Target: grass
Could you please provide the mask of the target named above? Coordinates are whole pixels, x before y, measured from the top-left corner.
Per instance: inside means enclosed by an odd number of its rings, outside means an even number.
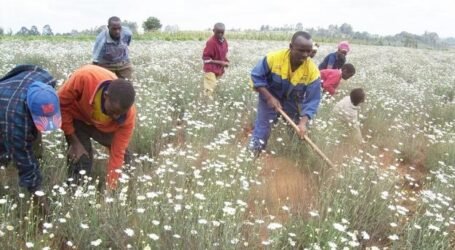
[[[137,91],[137,124],[130,147],[135,154],[134,164],[124,170],[119,188],[114,192],[105,192],[104,183],[106,151],[98,145],[92,180],[79,189],[72,190],[66,186],[65,140],[60,132],[44,136],[45,151],[41,163],[44,179],[44,188],[51,201],[52,214],[46,220],[46,226],[39,230],[36,214],[25,191],[18,188],[15,167],[0,168],[0,244],[6,248],[41,248],[62,249],[69,248],[158,249],[255,248],[284,249],[301,247],[311,249],[373,247],[395,249],[447,249],[451,247],[453,218],[454,152],[454,103],[447,98],[454,90],[451,79],[453,53],[399,48],[356,45],[347,59],[357,67],[357,73],[350,81],[343,83],[334,98],[324,98],[317,116],[311,125],[310,137],[338,167],[332,170],[304,143],[298,140],[283,120],[274,125],[268,147],[271,157],[255,160],[246,149],[248,130],[254,122],[256,94],[247,87],[249,72],[261,57],[269,51],[288,46],[286,35],[274,41],[245,41],[241,38],[231,39],[229,57],[232,63],[220,82],[215,101],[206,100],[201,94],[202,75],[200,55],[207,33],[200,33],[201,38],[182,41],[167,41],[139,38],[131,46],[131,56],[135,70],[133,81]],[[31,40],[4,39],[0,48],[0,74],[4,74],[18,63],[36,63],[49,70],[62,83],[74,69],[90,61],[92,38],[77,40]],[[367,102],[362,105],[362,131],[364,142],[357,146],[347,135],[348,131],[336,121],[331,112],[334,104],[356,87],[366,88]],[[292,178],[276,183],[280,165],[265,178],[267,160],[286,164],[309,186],[308,205],[294,209],[292,197],[272,196],[289,187]],[[314,60],[321,61],[324,55],[334,49],[323,45]],[[260,187],[264,196],[256,196],[252,190]],[[408,186],[413,182],[421,184],[418,188]]]

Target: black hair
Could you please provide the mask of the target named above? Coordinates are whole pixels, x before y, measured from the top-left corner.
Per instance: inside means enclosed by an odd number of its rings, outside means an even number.
[[[107,92],[110,99],[114,102],[119,102],[121,108],[124,109],[129,109],[133,104],[135,100],[135,91],[133,86],[131,82],[127,80],[123,79],[115,79],[117,80],[112,80],[108,87]]]
[[[354,68],[353,64],[349,63],[347,63],[343,65],[341,69],[346,71],[348,73],[354,75],[356,73],[355,66]]]
[[[108,21],[108,25],[112,24],[110,23],[113,22],[120,22],[121,21],[119,17],[115,16],[113,16],[109,18]]]
[[[360,103],[364,102],[365,98],[365,93],[363,89],[361,88],[354,88],[350,93],[350,97],[351,101],[354,106],[358,106]]]
[[[312,38],[310,34],[308,32],[302,31],[298,31],[295,33],[294,34],[291,39],[291,43],[294,43],[298,36],[299,37],[304,37],[306,39],[310,40]]]
[[[225,27],[224,23],[219,22],[215,24],[213,29],[216,29],[217,27],[220,28],[225,29]]]

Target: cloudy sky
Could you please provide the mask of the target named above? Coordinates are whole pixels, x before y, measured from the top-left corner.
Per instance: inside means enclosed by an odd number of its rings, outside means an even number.
[[[68,32],[73,29],[82,30],[105,24],[109,16],[116,15],[123,19],[134,21],[140,24],[149,16],[154,16],[160,19],[163,25],[177,25],[183,30],[200,30],[208,28],[218,21],[224,22],[228,28],[253,28],[257,29],[264,24],[279,26],[301,22],[304,27],[326,27],[330,24],[341,24],[345,22],[351,24],[355,31],[366,31],[370,33],[384,35],[394,34],[404,31],[422,35],[426,30],[436,32],[442,37],[455,36],[455,30],[453,26],[455,22],[455,0],[311,0],[284,0],[280,1],[254,0],[163,0],[159,1],[147,0],[0,0],[0,26],[7,30],[11,28],[15,33],[23,26],[29,27],[35,24],[40,30],[46,24],[50,24],[54,32]]]

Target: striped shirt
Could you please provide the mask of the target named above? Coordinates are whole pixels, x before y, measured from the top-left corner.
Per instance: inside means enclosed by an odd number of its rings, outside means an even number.
[[[39,163],[33,153],[32,145],[37,136],[38,132],[34,124],[26,102],[28,87],[36,80],[55,87],[56,82],[52,76],[46,71],[34,65],[19,65],[6,74],[0,81],[0,162],[6,163],[10,161],[14,161],[18,169],[20,182],[19,180],[19,185],[33,191],[41,185],[42,177],[39,168]]]

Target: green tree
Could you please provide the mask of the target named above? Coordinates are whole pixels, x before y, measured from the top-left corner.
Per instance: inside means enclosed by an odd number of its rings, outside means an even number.
[[[47,24],[43,26],[42,33],[43,36],[50,36],[54,35],[51,28],[49,24]]]
[[[1,26],[0,28],[0,35],[3,35],[4,34],[4,30]]]
[[[353,33],[353,29],[351,25],[346,23],[343,23],[339,28],[340,32],[347,35],[352,35]]]
[[[143,27],[145,31],[154,31],[159,30],[162,26],[162,25],[159,19],[155,17],[150,17],[143,23]]]
[[[33,25],[29,31],[29,35],[40,35],[40,32],[39,32],[37,27],[34,25]]]
[[[18,35],[29,35],[29,31],[30,33],[29,29],[24,26],[22,26],[20,30],[15,34]]]

